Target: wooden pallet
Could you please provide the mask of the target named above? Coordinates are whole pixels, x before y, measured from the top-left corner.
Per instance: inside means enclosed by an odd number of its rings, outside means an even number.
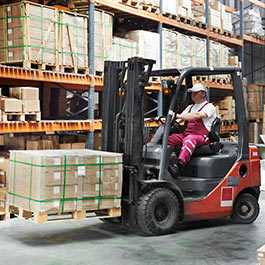
[[[48,71],[57,72],[59,71],[59,67],[58,65],[48,64],[44,64],[28,61],[12,61],[8,62],[2,62],[0,63],[1,65],[10,66],[20,67],[24,69],[34,69]]]
[[[223,33],[222,29],[221,29],[217,27],[211,26],[209,27],[210,31],[215,32],[213,33],[223,34]]]
[[[182,15],[178,15],[177,18],[178,21],[183,23],[186,24],[193,26],[194,26],[195,22],[194,19],[189,18],[181,16]]]
[[[60,214],[40,213],[36,213],[29,211],[23,209],[18,207],[18,217],[26,219],[31,219],[36,223],[41,224],[39,223],[54,222],[70,221],[81,220],[90,219],[107,218],[120,217],[121,215],[121,208],[115,208],[96,211],[86,210],[80,210],[76,211],[66,212]]]
[[[221,127],[229,127],[237,125],[237,124],[236,120],[221,120]]]
[[[95,76],[97,76],[102,77],[104,74],[104,72],[99,70],[96,70],[95,72]]]
[[[0,220],[7,220],[8,218],[8,214],[5,212],[0,212]]]
[[[205,82],[207,81],[207,76],[194,76],[193,79],[194,81]]]
[[[15,121],[23,121],[21,122],[30,121],[40,121],[41,119],[41,112],[34,112],[16,113],[8,113],[2,112],[1,116],[1,120],[2,122]]]
[[[156,7],[152,5],[143,3],[140,3],[139,8],[143,10],[151,13],[158,14],[159,12],[159,7]]]
[[[140,4],[139,5],[139,1],[135,0],[121,0],[119,1],[121,4],[125,4],[133,7],[138,8]]]
[[[163,16],[176,20],[174,19],[177,19],[177,16],[174,14],[172,14],[168,12],[163,12]]]
[[[70,66],[60,66],[59,69],[60,69],[59,72],[64,73],[70,73],[79,74],[88,75],[89,73],[89,69],[87,68],[81,68]]]
[[[204,29],[207,29],[207,24],[200,21],[198,21],[194,20],[194,26]]]
[[[228,31],[223,29],[223,35],[224,35],[228,37],[234,37],[232,32]]]

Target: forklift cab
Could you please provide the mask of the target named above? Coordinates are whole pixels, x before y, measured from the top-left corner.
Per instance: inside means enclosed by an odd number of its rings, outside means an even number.
[[[146,233],[152,235],[168,234],[175,231],[176,227],[180,222],[229,216],[235,221],[241,223],[251,223],[256,219],[259,213],[259,207],[258,203],[260,182],[258,147],[248,145],[248,131],[240,73],[241,69],[233,67],[191,67],[183,69],[169,69],[152,71],[154,61],[137,57],[133,57],[126,62],[105,62],[104,79],[102,125],[102,150],[124,153],[124,160],[122,202],[122,215],[121,220],[124,225],[137,225]],[[221,75],[230,74],[232,81],[235,101],[236,119],[238,127],[238,143],[220,143],[220,119],[214,122],[211,133],[212,141],[210,145],[201,147],[196,150],[180,175],[176,178],[168,171],[168,159],[177,151],[168,146],[168,138],[170,133],[172,117],[177,109],[179,102],[185,98],[186,90],[192,86],[192,76],[200,76]],[[156,142],[146,143],[144,133],[144,89],[148,82],[150,76],[172,78],[166,83],[173,88],[173,93],[167,112],[166,120],[164,125],[162,142]],[[127,81],[123,80],[127,72]],[[174,79],[178,77],[178,81],[174,83]]]

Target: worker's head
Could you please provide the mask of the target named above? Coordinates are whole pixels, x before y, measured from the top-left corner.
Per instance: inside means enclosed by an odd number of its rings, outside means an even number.
[[[191,88],[187,90],[189,91],[187,92],[191,92],[192,94],[191,96],[193,101],[198,104],[202,102],[206,99],[207,89],[203,84],[197,83]]]

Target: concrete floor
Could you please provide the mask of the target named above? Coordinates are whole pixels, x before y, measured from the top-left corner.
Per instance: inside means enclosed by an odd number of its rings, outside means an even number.
[[[39,265],[43,264],[48,265],[129,265],[166,265],[170,264],[179,265],[223,265],[228,264],[257,265],[256,250],[265,243],[265,192],[262,192],[260,200],[261,212],[257,220],[252,225],[234,225],[227,218],[197,222],[181,225],[177,233],[158,237],[148,237],[143,235],[138,231],[129,231],[117,225],[104,224],[98,220],[89,220],[69,222],[49,223],[39,225],[32,222],[16,218],[9,221],[0,221],[0,264],[11,265]]]

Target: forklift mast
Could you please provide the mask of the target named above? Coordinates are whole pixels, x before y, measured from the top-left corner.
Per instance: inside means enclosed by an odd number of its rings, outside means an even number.
[[[148,81],[153,65],[156,61],[134,57],[125,62],[114,62],[106,61],[104,69],[103,103],[104,107],[102,113],[102,150],[107,151],[123,153],[124,155],[123,187],[122,194],[122,222],[126,225],[132,225],[136,224],[135,216],[137,203],[139,192],[138,181],[143,179],[144,171],[143,161],[144,127],[144,88],[148,85]],[[127,71],[127,81],[124,80]]]

